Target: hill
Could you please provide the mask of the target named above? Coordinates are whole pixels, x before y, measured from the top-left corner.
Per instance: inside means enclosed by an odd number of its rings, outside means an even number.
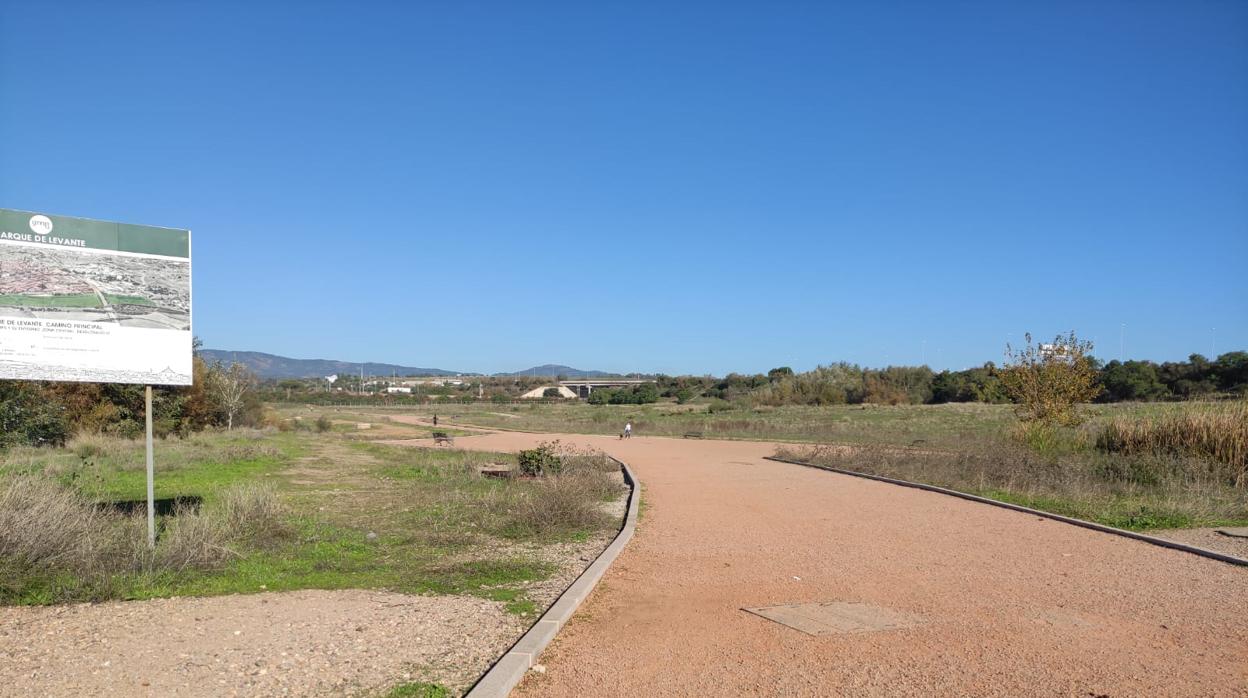
[[[397,375],[402,376],[444,376],[463,375],[459,372],[444,369],[413,367],[382,363],[361,363],[319,359],[297,359],[259,352],[206,349],[198,352],[208,362],[241,363],[258,376],[267,379],[321,377],[338,374],[358,375],[362,369],[366,375],[375,376]]]
[[[493,374],[500,377],[539,376],[547,376],[554,377],[563,375],[568,378],[597,378],[618,377],[620,374],[595,370],[583,370],[563,365],[551,364],[546,364],[521,371]]]

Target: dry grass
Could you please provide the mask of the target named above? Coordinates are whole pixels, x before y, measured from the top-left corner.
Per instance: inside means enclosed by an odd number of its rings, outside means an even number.
[[[106,566],[124,546],[120,544],[118,518],[96,507],[80,493],[60,486],[51,481],[33,476],[16,476],[0,480],[0,561],[11,571],[17,569],[38,569],[61,570],[81,575],[91,574]]]
[[[221,492],[211,506],[210,511],[221,523],[229,538],[262,547],[270,546],[289,537],[291,532],[287,524],[287,512],[277,494],[276,489],[271,483],[252,483],[232,486]]]
[[[607,473],[596,470],[579,470],[543,477],[513,500],[508,516],[510,525],[528,535],[545,535],[598,528],[606,525],[608,517],[602,505],[604,500],[618,493],[620,488]]]
[[[94,503],[79,491],[36,475],[12,475],[0,478],[0,599],[48,603],[63,598],[107,598],[117,577],[125,575],[150,575],[217,570],[250,545],[264,545],[286,533],[285,516],[273,489],[244,484],[224,490],[220,498],[198,509],[183,505],[166,518],[155,549],[148,549],[145,517],[126,515]]]
[[[1049,452],[1041,453],[1017,441],[1005,439],[971,439],[956,450],[909,449],[874,445],[858,447],[842,446],[787,447],[777,450],[778,457],[935,485],[1129,529],[1175,528],[1248,521],[1248,490],[1230,487],[1208,473],[1207,461],[1186,457],[1146,454],[1132,457],[1078,450],[1078,437],[1062,443],[1046,442]],[[1028,439],[1053,439],[1029,432]]]
[[[1105,451],[1130,455],[1140,454],[1186,456],[1202,459],[1226,467],[1214,469],[1213,476],[1236,487],[1248,487],[1248,400],[1227,405],[1209,405],[1198,409],[1146,417],[1111,419],[1102,429],[1097,438],[1097,446]]]

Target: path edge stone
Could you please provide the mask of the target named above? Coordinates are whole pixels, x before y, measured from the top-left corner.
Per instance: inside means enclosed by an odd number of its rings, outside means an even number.
[[[619,459],[611,457],[621,468],[630,490],[628,504],[623,524],[613,541],[600,554],[570,585],[516,643],[483,674],[467,693],[467,698],[505,698],[537,661],[541,653],[589,595],[635,533],[639,509],[640,486],[628,465]]]
[[[1069,524],[1193,554],[1235,565],[1248,566],[1248,560],[1212,550],[1079,519],[1065,516],[1010,503],[936,486],[839,468],[772,456],[764,456],[766,460],[833,472],[947,495],[1058,521]]]

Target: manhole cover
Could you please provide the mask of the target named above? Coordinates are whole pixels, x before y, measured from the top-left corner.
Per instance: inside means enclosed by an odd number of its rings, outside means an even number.
[[[756,608],[747,608],[743,610],[808,634],[818,636],[834,634],[869,632],[911,627],[919,623],[919,617],[889,609],[861,603],[838,602],[781,605]]]

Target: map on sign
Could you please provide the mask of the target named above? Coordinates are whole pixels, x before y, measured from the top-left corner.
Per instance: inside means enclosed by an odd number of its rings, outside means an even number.
[[[131,383],[162,385],[190,385],[192,370],[190,231],[117,223],[0,209],[0,378]]]

